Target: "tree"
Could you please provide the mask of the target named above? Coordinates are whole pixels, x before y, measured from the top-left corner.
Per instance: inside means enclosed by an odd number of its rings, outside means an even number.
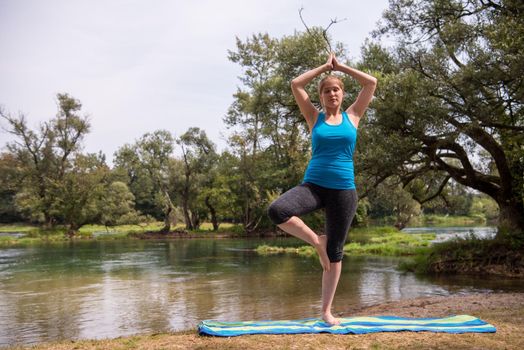
[[[399,230],[407,226],[412,218],[420,214],[420,205],[412,198],[412,194],[403,188],[400,178],[392,176],[379,184],[375,189],[369,193],[369,198],[371,209],[371,215],[375,217],[380,217],[393,216],[395,220],[394,224]]]
[[[155,216],[162,215],[164,222],[164,226],[160,231],[166,233],[170,231],[172,222],[174,217],[174,205],[171,196],[168,184],[169,180],[169,161],[174,148],[174,139],[169,131],[163,130],[158,130],[152,133],[146,133],[137,141],[131,145],[125,145],[118,150],[115,154],[115,161],[116,167],[127,175],[130,188],[137,201],[137,206],[140,211],[147,214],[156,214]]]
[[[138,224],[141,220],[139,213],[134,210],[134,196],[124,182],[114,181],[109,184],[105,189],[96,206],[100,209],[98,221],[107,227],[122,224]]]
[[[517,236],[524,233],[524,63],[524,3],[516,0],[495,1],[475,0],[392,0],[377,35],[391,35],[397,40],[397,46],[389,51],[369,43],[364,52],[364,65],[381,73],[373,112],[370,116],[364,137],[375,146],[366,152],[363,160],[368,174],[376,183],[393,174],[399,175],[405,185],[427,173],[437,174],[443,180],[435,189],[443,192],[449,179],[488,195],[496,201],[500,209],[499,232]],[[437,196],[436,191],[428,196]]]
[[[141,161],[137,149],[137,143],[131,145],[126,144],[121,147],[115,152],[114,167],[113,172],[116,180],[126,183],[134,198],[135,204],[135,208],[142,213],[158,219],[163,219],[163,206],[155,202],[155,195],[156,191],[153,179],[149,175],[149,173]]]
[[[82,106],[80,102],[67,94],[57,94],[58,112],[55,118],[41,124],[37,130],[31,130],[27,124],[27,120],[23,114],[15,117],[0,109],[0,116],[8,122],[7,130],[15,136],[15,141],[7,144],[8,152],[14,156],[21,165],[22,181],[16,201],[21,210],[27,217],[50,226],[55,224],[58,218],[51,213],[55,198],[54,188],[63,182],[66,174],[71,168],[72,164],[71,159],[80,151],[83,138],[89,131],[90,127],[88,117],[79,115]]]
[[[23,180],[21,165],[12,153],[2,153],[0,156],[0,222],[14,222],[23,220],[21,213],[17,209],[15,203],[15,197],[20,187]]]
[[[182,183],[178,188],[182,204],[187,230],[193,230],[198,228],[202,219],[206,216],[205,210],[202,210],[202,205],[199,206],[197,199],[201,192],[201,188],[206,184],[209,189],[215,174],[212,170],[213,166],[216,162],[217,156],[215,149],[215,145],[210,141],[204,131],[196,127],[192,127],[178,138],[177,142],[182,150],[182,159],[184,167],[184,171]],[[216,211],[211,202],[210,195],[203,198],[205,204],[212,216],[212,220],[216,223]]]
[[[249,233],[256,230],[265,213],[265,209],[267,202],[264,197],[261,187],[260,182],[262,176],[258,169],[262,169],[262,162],[257,162],[257,157],[250,155],[247,139],[242,137],[238,133],[231,136],[229,141],[232,152],[228,155],[233,156],[229,159],[233,162],[228,174],[229,184],[229,188],[235,195],[234,205],[236,216],[240,217],[240,221],[245,231]]]
[[[75,158],[71,163],[68,170],[65,171],[60,182],[52,182],[49,189],[53,200],[50,209],[50,213],[60,222],[66,225],[67,229],[66,235],[71,236],[75,235],[79,228],[85,224],[95,222],[100,212],[104,212],[105,208],[99,206],[99,198],[105,196],[108,185],[107,180],[109,173],[109,169],[105,163],[105,157],[101,154],[77,154]]]

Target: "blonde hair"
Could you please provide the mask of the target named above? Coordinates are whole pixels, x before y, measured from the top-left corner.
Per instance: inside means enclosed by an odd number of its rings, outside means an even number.
[[[318,86],[318,92],[321,105],[323,106],[322,99],[322,92],[324,85],[328,82],[326,81],[332,80],[336,81],[338,86],[340,87],[343,92],[344,90],[344,85],[342,81],[338,76],[330,74],[321,79]]]

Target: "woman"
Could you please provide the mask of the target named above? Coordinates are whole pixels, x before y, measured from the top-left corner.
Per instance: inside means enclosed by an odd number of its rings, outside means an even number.
[[[341,264],[345,240],[357,207],[357,196],[354,181],[353,156],[356,142],[358,124],[373,97],[377,82],[376,78],[338,62],[334,54],[330,54],[326,63],[303,74],[294,79],[291,84],[292,92],[312,135],[312,156],[305,173],[303,183],[287,191],[270,205],[268,213],[273,222],[282,230],[311,244],[318,253],[323,270],[322,283],[322,319],[331,326],[341,323],[330,311],[341,272]],[[313,105],[305,89],[306,85],[321,74],[332,70],[342,72],[356,79],[362,88],[356,100],[346,111],[340,112],[344,95],[343,82],[337,77],[329,74],[319,82],[319,94],[322,112]],[[325,208],[325,235],[318,236],[298,217],[321,208]]]

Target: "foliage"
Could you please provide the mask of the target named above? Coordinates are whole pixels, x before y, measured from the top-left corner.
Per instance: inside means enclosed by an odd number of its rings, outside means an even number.
[[[55,118],[41,124],[38,130],[31,130],[24,115],[15,117],[1,111],[1,116],[9,123],[8,131],[15,135],[15,140],[7,145],[8,153],[3,155],[1,165],[13,165],[10,169],[0,176],[0,180],[5,186],[4,191],[10,191],[18,212],[31,221],[51,227],[60,224],[67,226],[68,235],[74,235],[82,225],[108,215],[110,211],[104,211],[104,205],[111,201],[107,196],[112,194],[111,187],[111,172],[105,161],[105,156],[101,154],[81,154],[82,141],[90,128],[88,118],[80,115],[81,102],[66,94],[57,94],[58,112]],[[120,210],[122,215],[132,213],[134,204],[131,200],[126,211]],[[118,215],[112,210],[112,216]],[[4,193],[1,198],[7,198]]]
[[[509,0],[500,2],[455,0],[392,0],[381,25],[375,34],[393,36],[396,46],[388,50],[370,42],[364,50],[363,67],[381,72],[374,107],[360,137],[368,144],[374,145],[362,153],[360,159],[363,169],[372,183],[377,183],[392,175],[400,176],[404,187],[417,180],[424,179],[426,197],[417,199],[422,203],[440,195],[451,179],[458,183],[488,195],[496,201],[500,209],[499,226],[501,230],[509,230],[518,235],[524,232],[524,110],[523,106],[524,48],[524,6],[521,1]]]
[[[522,255],[522,250],[524,247],[524,240],[517,236],[512,235],[506,236],[499,236],[494,239],[481,239],[474,236],[463,238],[459,238],[433,245],[425,254],[419,254],[412,260],[404,263],[401,267],[405,270],[412,271],[419,273],[466,273],[503,274],[509,276],[521,277],[524,273],[524,259]]]
[[[134,209],[134,197],[125,183],[119,181],[115,181],[108,186],[104,194],[99,199],[97,206],[104,209],[100,212],[100,217],[97,221],[106,226],[114,226],[124,224],[137,224],[145,220],[145,218],[138,215],[138,214]]]
[[[169,232],[173,219],[172,213],[174,209],[168,185],[169,181],[169,173],[170,157],[174,148],[174,139],[169,131],[163,130],[158,130],[152,133],[146,133],[132,145],[127,144],[121,147],[115,154],[115,159],[116,171],[127,177],[125,180],[134,196],[137,203],[137,209],[143,213],[158,218],[164,218],[164,226],[161,231],[165,232]]]
[[[475,216],[481,217],[490,220],[492,220],[498,217],[499,213],[498,212],[498,208],[497,204],[494,200],[487,196],[477,196],[473,198],[470,213],[470,215]]]
[[[198,229],[201,221],[206,218],[209,210],[216,230],[218,227],[218,220],[216,215],[217,195],[227,192],[217,190],[215,181],[219,175],[216,169],[217,156],[215,146],[208,138],[204,130],[194,127],[192,127],[178,138],[177,142],[182,150],[182,155],[183,177],[178,179],[178,184],[174,187],[178,189],[177,194],[180,196],[186,225],[186,229],[191,230]]]
[[[20,188],[22,177],[22,170],[18,161],[12,153],[2,153],[0,156],[0,222],[5,222],[22,221],[23,217],[16,207],[15,202],[16,195]]]
[[[56,189],[65,179],[66,175],[71,169],[72,159],[80,149],[83,138],[88,132],[90,127],[88,119],[78,114],[81,108],[80,102],[66,94],[57,94],[58,110],[56,117],[47,122],[41,124],[37,130],[31,130],[27,124],[27,120],[23,114],[16,117],[0,110],[0,114],[8,123],[8,131],[15,136],[15,141],[7,144],[7,150],[19,163],[21,181],[15,201],[20,210],[26,217],[49,226],[54,225],[59,219],[51,212],[55,199]]]
[[[72,235],[77,232],[80,227],[85,224],[94,221],[102,208],[98,204],[97,199],[103,195],[106,183],[105,179],[109,171],[103,156],[91,154],[86,155],[78,154],[70,166],[70,170],[64,173],[61,181],[52,182],[49,187],[50,192],[53,199],[49,211],[52,216],[69,227],[68,234]]]
[[[372,209],[371,214],[376,217],[382,217],[391,215],[395,217],[395,221],[394,226],[400,229],[406,227],[412,218],[419,215],[421,213],[420,206],[412,197],[412,195],[402,187],[398,177],[390,177],[378,185],[374,190],[370,192],[369,197]]]

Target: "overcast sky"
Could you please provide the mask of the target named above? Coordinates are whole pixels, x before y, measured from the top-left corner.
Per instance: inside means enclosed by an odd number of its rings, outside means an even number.
[[[81,101],[83,113],[90,116],[91,130],[84,142],[86,152],[105,152],[110,163],[115,151],[124,144],[133,142],[144,134],[159,129],[167,129],[177,137],[193,126],[203,128],[220,151],[227,147],[226,137],[229,133],[222,120],[233,100],[232,96],[239,84],[240,67],[227,59],[227,51],[235,49],[235,38],[245,39],[253,34],[264,32],[278,38],[304,30],[297,9],[304,7],[303,16],[309,26],[327,26],[332,18],[348,19],[331,27],[329,31],[335,41],[343,42],[349,50],[350,57],[358,59],[360,47],[387,7],[387,0],[333,0],[329,1],[297,0],[189,0],[0,0],[0,105],[11,114],[24,113],[32,127],[57,115],[56,94],[64,92]],[[9,134],[0,130],[0,148],[12,138]],[[1,120],[0,125],[6,127],[5,121]]]

